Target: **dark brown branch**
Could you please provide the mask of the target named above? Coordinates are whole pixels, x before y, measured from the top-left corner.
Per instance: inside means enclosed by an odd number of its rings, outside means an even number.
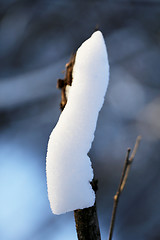
[[[101,240],[100,232],[99,227],[98,219],[97,215],[96,202],[95,202],[94,206],[88,208],[75,210],[74,213],[74,215],[76,226],[77,235],[79,240]],[[93,179],[91,183],[92,187],[95,192],[95,194],[98,189],[98,181]]]
[[[101,239],[97,215],[96,202],[95,202],[94,206],[88,208],[75,210],[74,215],[76,226],[77,235],[79,240],[99,240]],[[67,102],[66,89],[67,85],[71,86],[72,84],[72,73],[75,60],[75,55],[73,55],[70,61],[66,65],[66,71],[65,78],[63,79],[58,79],[57,83],[57,87],[61,89],[61,100],[60,107],[62,112]],[[91,183],[93,190],[96,192],[98,188],[98,181],[93,179]]]
[[[99,226],[98,221],[96,207],[96,202],[95,205],[91,207],[83,209],[79,209],[74,211],[74,216],[76,224],[77,235],[79,240],[99,240],[101,239],[100,234]]]
[[[66,65],[65,68],[66,66],[66,71],[65,78],[63,79],[58,79],[57,84],[57,88],[61,89],[61,100],[60,107],[63,112],[63,110],[67,102],[66,90],[66,86],[68,85],[71,86],[72,84],[72,73],[75,60],[75,56],[77,55],[73,54],[70,60]]]
[[[126,183],[128,176],[130,168],[138,148],[141,138],[139,135],[136,140],[136,142],[133,150],[131,155],[130,157],[130,153],[131,149],[129,148],[127,151],[126,157],[123,169],[122,174],[118,188],[116,193],[114,197],[114,203],[113,208],[111,221],[109,235],[109,240],[113,239],[112,238],[114,226],[116,214],[119,200],[120,195],[122,192]]]

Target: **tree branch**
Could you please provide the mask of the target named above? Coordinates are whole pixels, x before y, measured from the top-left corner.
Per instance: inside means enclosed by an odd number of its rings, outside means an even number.
[[[101,240],[99,226],[98,222],[96,206],[96,201],[94,205],[94,206],[88,208],[75,210],[74,212],[74,216],[76,224],[77,235],[79,240]],[[110,228],[109,236],[109,240],[113,239],[112,238],[115,220],[118,204],[120,195],[123,190],[127,180],[130,169],[132,163],[138,148],[141,138],[142,137],[138,136],[132,153],[130,157],[131,148],[130,150],[130,147],[127,151],[126,157],[120,181],[117,191],[114,197],[114,202],[111,221]],[[66,65],[66,71],[65,78],[63,79],[58,79],[57,83],[57,87],[61,89],[61,100],[60,107],[63,112],[63,110],[67,102],[66,87],[67,85],[71,86],[72,84],[72,73],[75,60],[75,55],[73,55],[70,61]],[[91,183],[93,190],[96,192],[98,188],[97,185],[97,180],[93,179]]]
[[[96,202],[95,202],[94,206],[88,208],[80,209],[74,211],[74,215],[76,226],[77,235],[79,240],[101,240],[99,226],[98,219],[97,215]],[[63,112],[63,110],[67,102],[66,87],[67,85],[71,86],[72,84],[72,73],[76,55],[74,54],[66,65],[66,71],[65,78],[63,79],[58,79],[57,83],[57,87],[61,89],[61,100],[60,107]],[[91,183],[92,187],[96,194],[96,192],[98,188],[98,181],[93,179]]]
[[[101,239],[98,220],[96,206],[96,201],[94,205],[94,206],[88,208],[75,210],[74,212],[74,216],[76,225],[77,235],[79,240],[101,240]],[[95,194],[98,189],[98,181],[93,179],[91,183],[92,187],[95,192]]]
[[[136,142],[133,150],[131,156],[130,155],[131,150],[130,147],[127,151],[126,157],[123,169],[122,174],[118,188],[116,193],[114,197],[114,203],[113,208],[111,221],[109,235],[109,240],[113,239],[112,238],[114,226],[116,214],[119,200],[120,195],[122,192],[126,183],[130,169],[131,165],[133,161],[139,145],[141,138],[141,136],[138,136],[136,140]]]

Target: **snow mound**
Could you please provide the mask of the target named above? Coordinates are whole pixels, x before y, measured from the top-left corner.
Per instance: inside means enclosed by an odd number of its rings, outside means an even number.
[[[92,36],[81,45],[76,54],[75,64],[73,70],[73,83],[69,90],[68,99],[66,106],[61,114],[58,122],[51,134],[49,139],[47,156],[46,167],[47,177],[48,195],[51,207],[54,214],[60,214],[77,209],[87,208],[93,206],[95,201],[95,194],[90,183],[93,178],[93,171],[89,157],[87,155],[91,147],[93,141],[99,112],[103,104],[105,95],[109,80],[109,68],[107,52],[103,36],[100,31],[96,31]]]

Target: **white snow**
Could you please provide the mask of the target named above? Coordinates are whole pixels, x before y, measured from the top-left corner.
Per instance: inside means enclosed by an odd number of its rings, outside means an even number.
[[[90,182],[93,178],[93,171],[89,157],[87,155],[91,147],[97,122],[98,114],[103,104],[106,91],[109,79],[109,68],[107,52],[103,36],[100,31],[96,31],[92,36],[81,45],[77,52],[73,72],[73,81],[72,85],[69,89],[68,101],[62,113],[56,126],[51,133],[48,145],[46,168],[47,175],[48,195],[51,207],[54,214],[60,214],[77,209],[81,209],[93,206],[95,201],[95,194],[91,186]]]
[[[66,85],[65,92],[67,100],[68,100],[69,93],[71,86],[70,85]]]

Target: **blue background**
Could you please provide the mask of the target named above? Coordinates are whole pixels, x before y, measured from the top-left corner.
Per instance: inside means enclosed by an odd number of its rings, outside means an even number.
[[[95,174],[99,181],[99,189],[97,195],[97,202],[99,221],[103,239],[107,239],[114,195],[119,181],[127,148],[133,146],[137,135],[142,135],[142,141],[131,170],[128,181],[120,200],[114,233],[114,240],[156,240],[160,239],[160,230],[159,226],[160,220],[160,163],[159,159],[160,151],[160,1],[154,1],[75,1],[27,0],[0,0],[0,240],[7,240],[68,240],[76,239],[76,235],[73,212],[58,216],[52,214],[48,203],[45,168],[45,161],[48,138],[60,115],[59,103],[60,99],[60,92],[56,87],[57,79],[65,77],[63,71],[72,53],[91,35],[98,24],[104,36],[108,51],[110,66],[110,81],[104,105],[100,113],[93,145],[90,154]]]

